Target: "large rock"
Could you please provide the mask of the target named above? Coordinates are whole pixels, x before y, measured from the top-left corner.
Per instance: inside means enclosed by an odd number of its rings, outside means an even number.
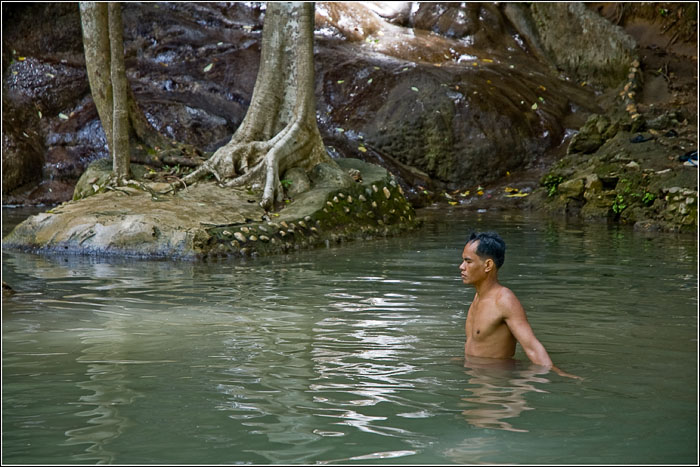
[[[581,2],[533,2],[530,6],[542,47],[556,66],[581,79],[586,79],[613,87],[620,84],[626,79],[630,65],[635,57],[636,41],[622,29],[588,8]]]
[[[172,259],[192,259],[217,256],[237,256],[274,254],[301,248],[308,248],[344,240],[392,235],[417,226],[415,214],[393,177],[383,168],[355,160],[339,159],[340,172],[355,170],[362,174],[362,181],[355,182],[348,176],[352,184],[340,186],[320,180],[310,190],[300,194],[285,208],[271,214],[265,213],[246,190],[225,189],[212,182],[198,183],[174,194],[160,194],[165,184],[143,182],[149,189],[145,191],[134,186],[108,189],[102,187],[89,197],[65,203],[44,213],[32,216],[17,226],[3,241],[3,247],[27,250],[48,254],[75,254],[109,256],[165,257]],[[96,164],[87,176],[102,179]]]

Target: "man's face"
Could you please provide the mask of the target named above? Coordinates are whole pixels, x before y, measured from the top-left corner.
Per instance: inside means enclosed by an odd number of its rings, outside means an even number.
[[[462,280],[464,284],[473,284],[486,276],[485,267],[485,262],[477,255],[476,250],[479,243],[478,240],[467,243],[464,248],[462,255],[462,262],[459,268],[460,270]]]

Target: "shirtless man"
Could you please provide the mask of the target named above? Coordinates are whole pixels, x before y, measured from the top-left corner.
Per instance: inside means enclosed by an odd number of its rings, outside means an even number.
[[[482,364],[495,361],[489,359],[511,359],[515,353],[516,341],[520,343],[528,358],[535,364],[546,368],[550,368],[562,376],[577,377],[566,373],[554,366],[545,348],[535,336],[520,302],[513,292],[498,282],[498,271],[505,259],[505,243],[497,233],[472,233],[463,251],[460,269],[463,283],[474,286],[477,290],[474,299],[468,311],[466,322],[465,364],[474,363]]]

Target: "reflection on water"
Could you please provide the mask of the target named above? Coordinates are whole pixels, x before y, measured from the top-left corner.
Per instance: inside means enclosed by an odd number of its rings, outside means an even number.
[[[432,220],[417,235],[242,262],[188,263],[40,256],[3,252],[3,276],[18,292],[3,304],[3,463],[229,464],[234,463],[458,463],[683,463],[695,460],[697,417],[697,244],[691,237],[644,236],[605,226],[560,226],[514,218],[472,217],[455,210],[463,218]],[[531,365],[520,349],[509,368],[484,368],[472,361],[463,367],[464,322],[473,290],[463,285],[457,272],[463,243],[469,230],[499,230],[509,244],[502,279],[520,298],[536,333],[558,366],[586,378],[580,383]]]
[[[524,410],[534,410],[529,406],[525,396],[529,392],[548,393],[543,389],[539,388],[533,383],[546,384],[550,382],[545,376],[549,371],[531,364],[528,368],[524,368],[513,360],[507,359],[499,363],[480,364],[472,362],[465,362],[469,384],[467,390],[468,396],[463,398],[469,408],[462,412],[468,422],[475,427],[497,429],[516,432],[527,432],[528,430],[516,428],[506,420],[517,418]]]

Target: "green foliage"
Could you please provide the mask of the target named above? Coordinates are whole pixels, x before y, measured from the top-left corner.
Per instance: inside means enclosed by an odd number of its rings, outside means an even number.
[[[642,198],[642,203],[646,205],[647,206],[651,206],[656,198],[658,196],[657,195],[646,191]]]
[[[619,194],[618,194],[615,199],[612,206],[612,209],[615,214],[620,214],[623,210],[627,208],[627,205],[625,200],[623,196]]]
[[[546,189],[549,197],[553,196],[557,191],[558,186],[564,179],[563,177],[558,175],[548,174],[541,183]]]
[[[285,189],[290,187],[291,186],[293,182],[292,181],[287,179],[282,179],[284,180],[280,180],[280,182]]]

